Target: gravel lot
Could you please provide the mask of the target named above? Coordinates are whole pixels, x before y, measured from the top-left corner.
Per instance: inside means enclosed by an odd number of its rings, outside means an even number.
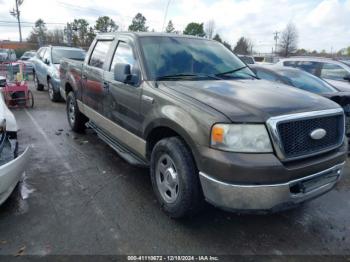
[[[179,222],[168,218],[161,212],[152,191],[147,169],[136,168],[129,165],[91,131],[83,135],[78,135],[71,132],[66,119],[64,103],[50,103],[47,92],[34,91],[36,102],[35,109],[16,110],[15,114],[20,128],[19,136],[22,149],[31,145],[31,156],[25,178],[8,201],[0,207],[0,255],[30,254],[43,256],[50,255],[84,255],[88,254],[101,255],[133,254],[207,254],[214,255],[235,254],[264,255],[299,254],[327,254],[350,255],[350,168],[347,164],[344,178],[335,190],[297,209],[273,215],[242,215],[229,213],[209,207],[197,217],[191,220]]]

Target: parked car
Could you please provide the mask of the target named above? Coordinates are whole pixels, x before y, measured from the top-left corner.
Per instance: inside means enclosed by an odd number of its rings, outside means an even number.
[[[253,56],[241,55],[237,55],[242,61],[243,62],[246,64],[250,65],[251,64],[255,64],[255,60]]]
[[[48,47],[43,47],[38,50],[37,54],[31,61],[34,67],[33,71],[35,84],[38,91],[42,91],[45,85],[48,87],[49,97],[51,101],[56,102],[61,100],[60,90],[60,85],[59,70],[60,60],[64,58],[68,58],[80,61],[83,61],[85,57],[85,50],[78,48],[65,47],[57,46],[46,46]]]
[[[25,66],[25,72],[28,76],[28,74],[32,74],[33,72],[34,67],[32,61],[31,63],[31,59],[35,57],[36,55],[36,51],[27,51],[19,58],[18,62],[23,63]]]
[[[28,51],[23,54],[20,58],[19,60],[21,61],[25,61],[30,60],[30,59],[35,57],[37,52],[33,50],[34,51]]]
[[[325,81],[313,75],[301,70],[294,68],[275,66],[257,66],[255,65],[251,67],[256,74],[259,78],[280,83],[317,94],[330,99],[339,104],[343,109],[345,113],[346,117],[346,134],[350,139],[350,92],[345,92],[339,91]]]
[[[341,61],[325,58],[301,57],[291,57],[293,58],[284,59],[280,61],[277,65],[283,66],[296,67],[323,79],[328,82],[340,91],[350,91],[350,65]]]
[[[164,211],[172,217],[177,218],[190,215],[199,210],[204,199],[218,207],[228,210],[253,211],[259,210],[264,212],[282,210],[322,195],[332,189],[340,178],[346,159],[347,147],[344,137],[344,112],[336,103],[317,95],[290,87],[281,88],[281,84],[257,79],[254,73],[236,56],[221,44],[216,41],[188,36],[148,33],[130,33],[99,34],[92,44],[83,63],[67,59],[61,61],[61,87],[67,95],[67,119],[73,131],[80,132],[84,131],[86,124],[95,130],[98,136],[130,163],[150,167],[150,176],[155,194]]]
[[[19,150],[17,138],[17,133],[18,129],[16,121],[14,116],[10,110],[7,107],[4,101],[2,94],[0,94],[0,205],[4,203],[11,194],[18,183],[21,179],[25,169],[28,159],[29,151],[28,147],[22,154],[19,154]]]
[[[12,49],[6,49],[0,48],[0,63],[7,62],[13,62],[17,60],[16,54],[14,50]]]

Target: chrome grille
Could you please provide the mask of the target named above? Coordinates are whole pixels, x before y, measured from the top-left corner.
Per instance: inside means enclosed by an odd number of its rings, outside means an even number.
[[[275,147],[278,156],[283,160],[291,160],[298,159],[322,153],[338,147],[342,144],[344,138],[345,128],[344,112],[340,109],[336,109],[334,110],[329,110],[284,116],[272,118],[267,122]],[[324,138],[318,140],[311,138],[311,132],[317,129],[324,129],[327,133]]]

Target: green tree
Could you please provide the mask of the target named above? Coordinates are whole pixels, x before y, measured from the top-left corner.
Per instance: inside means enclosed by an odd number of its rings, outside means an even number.
[[[113,32],[117,31],[119,27],[114,21],[114,20],[107,16],[102,16],[97,19],[94,29],[98,32],[100,33]]]
[[[218,34],[216,34],[213,39],[214,40],[215,40],[221,43],[223,42],[221,36]]]
[[[88,34],[89,32],[89,24],[87,20],[83,19],[75,19],[72,24],[73,36],[73,45],[78,46],[88,46],[89,44]]]
[[[350,56],[350,45],[347,49],[347,55]]]
[[[45,23],[44,20],[40,19],[38,19],[35,23],[34,27],[29,36],[27,40],[29,42],[36,43],[40,46],[44,45],[46,44],[47,36],[47,28]]]
[[[232,47],[228,42],[224,41],[223,44],[225,47],[231,51],[232,51]]]
[[[183,34],[187,35],[191,35],[195,36],[204,37],[206,35],[204,31],[204,24],[202,23],[198,23],[192,22],[187,25],[183,33]]]
[[[249,40],[243,37],[241,37],[237,42],[236,46],[235,46],[233,51],[237,54],[246,55],[250,53],[250,45]]]
[[[129,31],[138,32],[147,32],[148,30],[148,26],[147,28],[146,23],[147,19],[140,13],[138,13],[133,19],[131,24],[128,29]]]
[[[168,22],[168,24],[166,28],[166,33],[174,33],[175,31],[174,25],[173,24],[171,20]]]

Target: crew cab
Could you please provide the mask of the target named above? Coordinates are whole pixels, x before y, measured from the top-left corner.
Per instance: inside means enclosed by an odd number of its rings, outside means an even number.
[[[74,59],[79,61],[83,61],[85,57],[85,51],[79,48],[74,48],[62,46],[47,46],[39,49],[35,57],[31,58],[31,63],[33,67],[33,73],[35,85],[37,90],[41,91],[44,89],[44,85],[48,87],[49,99],[54,102],[57,102],[61,100],[60,88],[59,77],[59,66],[61,58],[67,58]]]
[[[239,58],[218,42],[198,37],[150,33],[119,33],[99,34],[92,44],[83,63],[66,59],[61,60],[60,84],[67,97],[67,116],[69,124],[74,131],[81,132],[88,126],[96,131],[97,135],[130,163],[150,167],[150,176],[155,194],[164,211],[171,217],[178,218],[191,215],[200,210],[205,200],[216,206],[227,210],[253,212],[272,212],[292,207],[330,191],[342,177],[347,151],[345,135],[344,113],[341,107],[332,101],[311,93],[264,80],[259,80],[251,70]]]

